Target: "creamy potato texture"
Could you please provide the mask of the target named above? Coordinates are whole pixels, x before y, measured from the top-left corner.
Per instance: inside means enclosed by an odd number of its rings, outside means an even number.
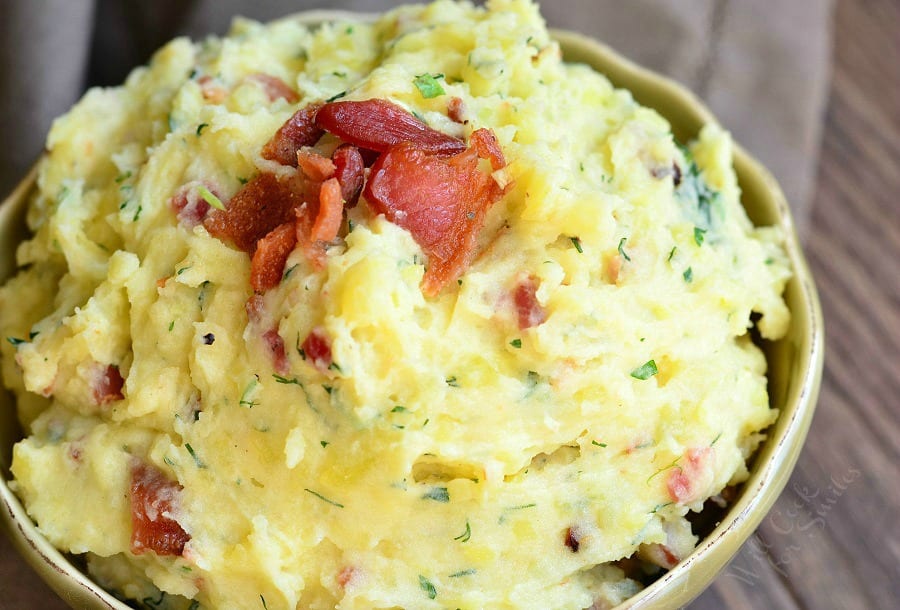
[[[341,22],[309,28],[290,18],[267,26],[239,19],[223,39],[173,40],[118,88],[92,90],[51,129],[28,219],[35,236],[18,248],[19,273],[0,291],[4,383],[14,390],[26,436],[14,449],[14,488],[46,537],[62,550],[87,556],[89,571],[104,586],[156,608],[584,608],[618,603],[642,586],[614,561],[665,550],[679,557],[694,543],[683,516],[747,475],[745,462],[776,415],[767,402],[764,356],[749,338],[754,321],[763,338],[776,339],[786,332],[789,313],[780,295],[790,272],[775,229],[753,227],[740,205],[729,136],[710,124],[688,148],[680,148],[665,120],[585,66],[564,64],[534,5],[522,0],[493,0],[484,9],[447,1],[398,9],[371,23]],[[420,284],[429,259],[408,231],[375,214],[364,199],[350,210],[321,270],[296,249],[288,259],[280,283],[255,300],[257,320],[250,320],[250,256],[205,230],[179,221],[171,202],[186,185],[205,185],[225,202],[260,172],[297,172],[262,158],[259,151],[296,109],[337,97],[343,100],[388,99],[415,114],[436,130],[466,140],[477,127],[492,129],[509,164],[493,176],[509,190],[488,212],[473,264],[435,297],[424,297]],[[166,514],[190,536],[181,555],[132,552],[132,469],[135,461],[151,465],[181,487]],[[314,329],[329,338],[334,363],[324,371],[314,365],[300,347]],[[516,290],[530,281],[542,322],[519,324]],[[289,365],[280,374],[273,363],[269,329],[276,329]],[[299,97],[273,95],[263,74],[281,80]],[[447,108],[456,97],[465,113],[453,120]]]

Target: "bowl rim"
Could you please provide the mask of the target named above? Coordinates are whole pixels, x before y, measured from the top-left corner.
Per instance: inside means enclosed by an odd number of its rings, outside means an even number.
[[[793,356],[793,370],[802,372],[799,377],[791,372],[782,410],[757,452],[757,459],[737,501],[729,507],[718,526],[701,541],[691,554],[659,579],[619,605],[615,610],[681,607],[699,595],[732,558],[764,518],[786,484],[796,462],[811,423],[820,386],[824,357],[824,333],[821,309],[815,285],[801,249],[788,204],[774,176],[735,141],[732,160],[742,188],[752,182],[758,195],[771,201],[763,206],[783,232],[785,248],[794,274],[785,289],[795,291],[791,326],[797,338]],[[587,64],[610,79],[616,87],[628,89],[639,103],[656,109],[673,127],[695,136],[701,125],[718,122],[704,103],[679,83],[642,67],[597,40],[573,31],[551,28],[551,37],[559,43],[565,60]],[[0,471],[0,521],[17,551],[63,600],[75,607],[129,610],[127,605],[102,588],[43,537],[8,484],[6,474]],[[6,227],[23,213],[27,200],[37,182],[37,163],[0,206],[0,227]],[[297,21],[309,25],[332,21],[368,22],[376,18],[377,14],[328,9],[299,12],[275,21]],[[669,116],[644,98],[665,98],[681,117]]]

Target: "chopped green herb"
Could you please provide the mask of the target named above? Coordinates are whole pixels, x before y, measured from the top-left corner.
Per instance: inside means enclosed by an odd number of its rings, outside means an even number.
[[[653,473],[646,481],[647,485],[654,478],[663,472],[677,466],[682,456],[678,456],[674,461]]]
[[[251,408],[259,404],[252,400],[251,396],[255,391],[259,383],[259,379],[254,377],[245,388],[239,401],[239,405]]]
[[[464,281],[460,278],[461,279],[457,279],[458,286],[462,286],[463,282]]]
[[[304,488],[304,492],[305,491],[317,497],[327,503],[340,508],[344,508],[344,505],[334,501],[326,497],[319,493],[307,488]]]
[[[450,498],[448,490],[446,487],[432,487],[430,490],[421,496],[422,499],[428,499],[444,503],[449,502]]]
[[[677,246],[673,246],[669,253],[669,254],[667,258],[667,262],[670,262],[675,254],[677,249]]]
[[[651,510],[651,514],[655,514],[656,513],[661,509],[670,505],[671,505],[675,503],[671,501],[666,503],[656,505],[652,511]]]
[[[180,276],[182,274],[186,271],[192,268],[192,265],[188,265],[188,266],[180,268],[176,271],[176,275]]]
[[[346,72],[334,71],[331,74],[339,78],[346,78],[347,74]]]
[[[428,595],[429,599],[435,599],[437,594],[435,587],[428,579],[421,575],[418,576],[420,588]]]
[[[630,372],[630,376],[640,380],[646,380],[658,373],[658,370],[655,361],[651,359],[641,366],[636,368]]]
[[[198,185],[197,188],[198,193],[203,200],[207,202],[210,206],[221,211],[225,211],[225,207],[221,200],[207,188],[203,185]]]
[[[129,170],[118,176],[115,180],[116,183],[120,183],[126,180],[132,176],[132,172]]]
[[[282,281],[287,280],[292,274],[295,271],[298,266],[297,263],[286,270],[283,276]]]
[[[204,129],[210,125],[207,123],[202,123],[200,124],[199,124],[196,130],[196,134],[197,136],[201,136]]]
[[[341,98],[345,97],[347,95],[347,91],[343,91],[331,97],[326,100],[326,103],[329,103]]]
[[[170,457],[166,456],[165,455],[163,459],[164,463],[165,463],[171,467],[175,468],[175,463]]]
[[[470,524],[468,520],[466,520],[465,529],[463,533],[456,537],[454,537],[454,540],[464,543],[470,540],[471,536],[471,529]]]
[[[693,231],[694,239],[695,243],[699,246],[703,245],[705,234],[708,230],[695,226]]]
[[[449,575],[450,578],[457,578],[471,575],[476,574],[477,570],[473,568],[462,570]]]
[[[722,436],[722,435],[721,431],[713,440],[710,445],[710,447],[714,446]]]
[[[170,323],[168,327],[168,331],[171,332],[174,328],[175,322],[173,319]]]
[[[460,387],[456,376],[450,376],[445,379],[445,381],[448,386],[457,388]]]
[[[606,443],[602,443],[595,440],[593,440],[591,441],[593,445],[598,446],[603,448],[607,447],[607,444]]]
[[[683,272],[683,278],[686,283],[691,283],[693,279],[693,274],[692,269],[693,268],[689,267]]]
[[[133,222],[137,222],[142,212],[142,206],[138,204],[138,207],[134,215],[132,220]]]
[[[343,373],[341,368],[336,362],[332,362],[328,367],[329,370],[333,370],[339,373]]]
[[[265,610],[268,610],[265,598],[264,597],[261,593],[260,595],[260,598],[262,605]]]
[[[443,74],[423,74],[415,77],[414,84],[421,94],[423,98],[430,99],[445,94],[445,91],[437,79],[444,78]]]
[[[247,178],[238,176],[237,179],[241,185],[245,185],[247,184],[249,180]]]
[[[570,239],[573,245],[579,254],[583,253],[583,250],[581,242],[579,238],[577,237],[570,237]]]
[[[510,341],[509,345],[517,349],[520,349],[522,345],[522,342],[520,338],[518,338],[511,341]]]
[[[277,374],[272,374],[273,378],[279,383],[284,384],[292,384],[302,386],[301,382],[296,378],[287,378]]]
[[[392,413],[405,412],[409,411],[408,410],[407,408],[401,405],[395,405],[391,410]]]
[[[327,394],[331,395],[334,389],[332,386],[327,385],[323,384],[322,386],[324,390],[325,390]]]
[[[12,345],[17,348],[20,345],[28,342],[27,340],[13,337],[7,337],[7,341]]]
[[[353,26],[348,26],[345,30],[345,34],[350,35],[352,34],[354,30]]]
[[[627,240],[627,237],[622,237],[619,242],[617,247],[618,253],[627,261],[631,261],[631,259],[628,255],[624,250],[623,246]]]
[[[188,452],[196,463],[197,467],[202,469],[207,467],[205,463],[200,459],[193,448],[189,443],[185,443],[185,447]]]

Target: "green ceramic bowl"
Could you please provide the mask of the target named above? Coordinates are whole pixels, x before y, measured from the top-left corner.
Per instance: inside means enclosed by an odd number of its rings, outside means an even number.
[[[823,366],[823,323],[817,293],[799,244],[788,205],[772,175],[738,145],[734,153],[734,164],[742,191],[742,202],[754,224],[781,226],[786,236],[786,247],[794,275],[786,288],[786,299],[792,315],[790,330],[784,339],[763,345],[768,359],[770,401],[781,413],[752,462],[750,478],[742,485],[740,494],[714,530],[701,540],[694,552],[656,582],[621,605],[620,609],[655,609],[680,607],[699,595],[740,548],[773,505],[787,481],[802,448],[813,414]],[[0,392],[0,522],[23,557],[58,594],[74,608],[127,610],[127,606],[102,589],[43,538],[7,485],[11,448],[20,435],[10,394]],[[672,81],[639,67],[598,42],[570,31],[553,31],[567,61],[587,63],[606,76],[618,87],[629,89],[640,103],[655,109],[671,123],[675,136],[684,142],[695,137],[704,124],[715,121],[709,110],[692,94]],[[14,273],[14,248],[26,235],[24,217],[28,196],[35,184],[34,170],[0,207],[0,282]],[[293,16],[311,24],[334,19],[367,20],[371,16],[333,11],[315,11]]]

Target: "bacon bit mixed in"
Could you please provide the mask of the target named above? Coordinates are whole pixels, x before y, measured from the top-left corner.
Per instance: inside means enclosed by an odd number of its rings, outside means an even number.
[[[297,151],[304,147],[314,145],[325,132],[315,122],[316,113],[321,109],[321,104],[310,104],[296,111],[293,116],[280,127],[269,141],[264,146],[261,152],[263,158],[277,162],[283,165],[296,167],[297,161]]]
[[[285,223],[277,227],[257,242],[256,249],[252,256],[251,263],[251,286],[255,292],[261,293],[280,284],[286,260],[295,247],[297,240],[295,226],[291,223]]]
[[[538,286],[536,279],[532,276],[529,276],[517,284],[513,296],[517,313],[518,325],[522,330],[540,325],[546,320],[546,313],[543,308],[537,300],[536,293]]]
[[[259,83],[263,88],[271,103],[280,98],[286,100],[289,104],[293,104],[299,101],[299,95],[288,85],[280,78],[264,73],[256,73],[249,76],[248,78]]]
[[[384,152],[404,142],[410,142],[420,151],[447,156],[463,152],[466,148],[465,143],[458,139],[433,129],[396,104],[380,99],[372,99],[363,101],[341,101],[327,104],[320,109],[316,116],[316,123],[322,128],[335,135],[344,141],[365,149]]]
[[[197,187],[201,185],[205,187],[218,198],[222,197],[214,185],[193,181],[183,185],[169,200],[170,207],[176,214],[181,224],[188,228],[192,228],[202,223],[211,208],[210,204],[201,196]]]
[[[262,337],[271,356],[274,368],[277,373],[284,376],[290,372],[290,364],[286,354],[284,342],[277,330],[278,329],[272,329],[264,333]]]
[[[365,166],[364,159],[358,148],[349,144],[343,144],[334,151],[332,158],[335,168],[335,176],[341,186],[341,195],[345,207],[350,208],[355,206],[361,193],[365,176],[364,172]]]
[[[578,552],[580,547],[580,543],[582,536],[579,529],[573,525],[566,530],[565,541],[566,546],[574,553]]]
[[[682,464],[671,471],[667,478],[667,488],[670,498],[674,501],[684,504],[688,504],[698,499],[704,492],[703,485],[705,480],[710,475],[714,450],[710,446],[700,448],[691,448],[686,451]]]
[[[320,372],[326,372],[333,363],[330,341],[324,330],[319,327],[315,327],[310,333],[304,341],[301,347],[306,359],[312,363]]]
[[[214,104],[218,104],[223,102],[227,95],[227,90],[216,82],[213,78],[208,75],[200,76],[197,81],[200,86],[202,95],[205,100]]]
[[[173,517],[183,488],[180,484],[167,478],[159,469],[152,465],[136,461],[131,468],[130,498],[132,527],[131,550],[134,554],[142,554],[151,550],[158,555],[181,555],[190,537]]]
[[[117,365],[110,364],[105,367],[99,364],[92,381],[91,387],[94,401],[97,405],[103,405],[120,400],[124,398],[122,391],[124,380]]]
[[[355,580],[357,576],[357,569],[353,566],[344,566],[339,572],[337,576],[337,581],[341,588],[345,588]]]
[[[451,97],[448,103],[448,117],[455,122],[463,124],[467,123],[466,114],[467,114],[467,110],[462,99],[458,97]]]
[[[489,158],[492,164],[502,164],[503,160],[491,131],[481,129],[472,134],[472,147],[449,158],[425,150],[407,142],[393,147],[381,155],[371,169],[364,193],[370,206],[390,221],[408,230],[429,257],[429,265],[424,277],[422,289],[426,296],[436,296],[446,284],[457,279],[466,269],[474,256],[477,237],[487,211],[504,193],[491,176],[481,171],[478,166],[479,158]]]

